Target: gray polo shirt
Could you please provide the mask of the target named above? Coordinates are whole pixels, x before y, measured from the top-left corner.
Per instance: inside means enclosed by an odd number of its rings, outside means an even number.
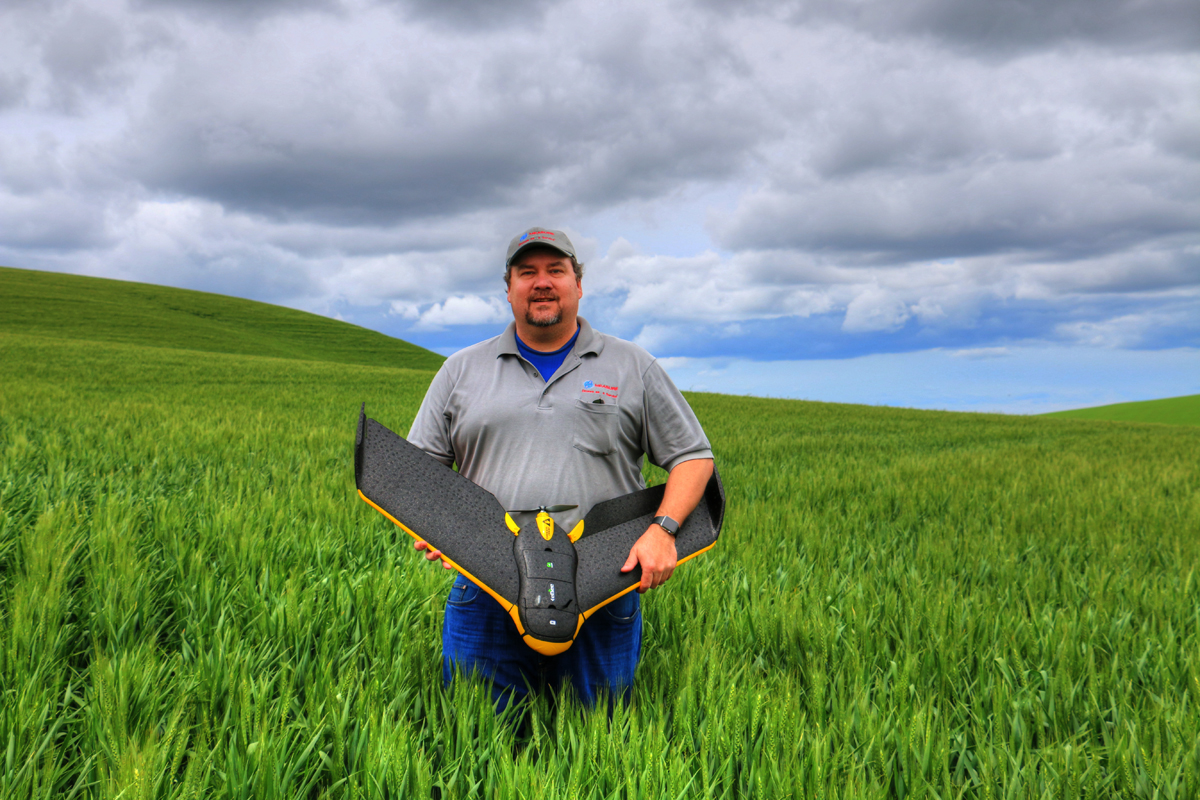
[[[712,457],[710,444],[689,405],[654,358],[638,345],[594,331],[581,316],[575,346],[548,381],[518,353],[513,322],[503,334],[450,355],[431,383],[407,439],[448,466],[457,463],[460,473],[494,494],[506,509],[527,509],[557,504],[578,504],[577,510],[553,514],[559,525],[569,531],[596,503],[645,488],[641,471],[643,456],[668,471],[683,461]],[[518,524],[526,525],[531,515],[513,515]]]

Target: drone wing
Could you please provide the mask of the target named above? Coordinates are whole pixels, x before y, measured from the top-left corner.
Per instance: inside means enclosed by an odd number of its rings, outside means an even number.
[[[604,606],[639,586],[642,571],[638,566],[626,574],[620,571],[636,541],[646,532],[662,500],[665,486],[659,485],[597,504],[584,518],[582,537],[575,543],[578,559],[575,587],[582,614],[587,618]],[[677,564],[681,564],[710,549],[716,544],[723,522],[725,499],[723,485],[715,466],[701,502],[683,523],[676,537]]]
[[[415,539],[428,542],[441,552],[444,559],[490,594],[507,610],[513,608],[518,592],[518,572],[512,555],[514,535],[519,529],[493,495],[441,463],[373,419],[365,418],[365,403],[358,421],[355,455],[355,475],[359,496]]]

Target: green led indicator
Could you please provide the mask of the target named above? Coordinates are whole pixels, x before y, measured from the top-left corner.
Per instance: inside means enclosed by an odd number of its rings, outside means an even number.
[[[546,568],[553,568],[553,563],[551,562],[547,562],[546,566],[548,567]]]

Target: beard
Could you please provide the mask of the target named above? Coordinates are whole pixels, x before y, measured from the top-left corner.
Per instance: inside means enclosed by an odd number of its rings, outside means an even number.
[[[560,308],[553,312],[543,312],[540,316],[535,316],[533,311],[528,307],[525,313],[525,320],[527,324],[536,327],[551,327],[562,322],[562,312]],[[541,298],[544,299],[558,299],[556,298]],[[537,301],[531,301],[531,304]]]

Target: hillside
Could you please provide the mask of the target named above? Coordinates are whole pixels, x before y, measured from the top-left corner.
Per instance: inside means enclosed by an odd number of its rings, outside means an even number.
[[[1078,419],[1154,423],[1174,425],[1200,425],[1200,394],[1138,402],[1125,403],[1055,412],[1043,416]]]
[[[216,294],[108,279],[0,267],[0,334],[8,333],[245,355],[253,355],[376,366],[436,370],[444,359],[440,355],[403,341],[361,327],[298,310]]]

